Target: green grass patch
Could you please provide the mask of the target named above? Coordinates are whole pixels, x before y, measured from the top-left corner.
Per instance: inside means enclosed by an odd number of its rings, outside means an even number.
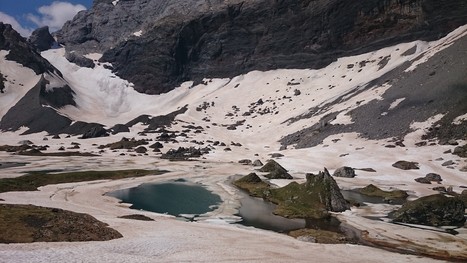
[[[326,186],[322,185],[317,185],[310,189],[309,185],[293,182],[283,187],[275,189],[270,189],[267,199],[278,205],[273,213],[289,218],[324,218],[329,215],[325,205],[322,202],[323,197],[320,193],[325,189],[327,190]]]
[[[263,181],[254,173],[250,173],[250,174],[239,179],[233,182],[233,184],[239,188],[244,190],[248,192],[251,196],[263,198],[266,192],[269,190],[270,186],[269,184]]]
[[[387,199],[404,199],[408,197],[408,195],[406,191],[401,190],[385,191],[379,188],[372,184],[369,185],[363,188],[357,190],[359,193],[365,195],[370,196],[381,197]]]
[[[122,237],[120,233],[89,215],[59,209],[42,207],[29,205],[0,204],[0,243],[19,243],[42,242],[55,242],[64,241],[68,242],[79,241],[100,241],[109,240]]]
[[[131,169],[129,170],[99,171],[82,171],[76,172],[54,173],[50,173],[50,171],[33,171],[19,177],[0,179],[0,193],[14,191],[35,191],[39,187],[52,184],[70,183],[100,180],[112,180],[151,175],[158,175],[163,173],[166,171],[154,170]]]

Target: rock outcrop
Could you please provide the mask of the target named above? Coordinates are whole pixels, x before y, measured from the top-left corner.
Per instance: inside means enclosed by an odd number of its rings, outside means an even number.
[[[324,172],[320,172],[316,175],[312,174],[306,174],[306,183],[300,184],[293,182],[284,187],[270,190],[266,197],[269,200],[279,205],[274,213],[287,217],[299,217],[324,218],[329,216],[329,211],[337,212],[341,212],[350,208],[350,206],[342,195],[338,186],[335,181],[325,168]]]
[[[67,52],[65,55],[65,57],[68,61],[77,65],[81,67],[94,68],[95,66],[94,62],[90,59],[78,54],[74,52]]]
[[[155,94],[169,91],[182,81],[189,80],[198,81],[205,77],[230,77],[254,70],[267,70],[281,68],[317,68],[328,64],[339,57],[366,52],[397,43],[419,39],[432,40],[444,35],[467,22],[467,3],[462,0],[371,0],[352,2],[341,0],[301,0],[203,1],[199,0],[181,1],[148,1],[144,0],[120,1],[115,5],[109,0],[96,1],[90,10],[80,12],[57,33],[58,40],[67,46],[67,50],[79,50],[82,54],[94,52],[104,53],[102,61],[111,62],[119,76],[134,83],[137,91]]]
[[[447,197],[441,194],[435,194],[437,195],[425,196],[413,201],[408,202],[402,206],[399,210],[395,211],[392,215],[394,222],[398,222],[414,224],[419,224],[433,226],[462,226],[466,220],[464,216],[465,210],[465,206],[463,201],[456,197]]]
[[[339,177],[352,178],[356,176],[355,171],[354,169],[350,167],[344,166],[345,167],[341,167],[335,170],[333,174],[334,177]]]
[[[0,50],[5,50],[9,51],[8,55],[5,58],[8,60],[14,61],[20,64],[33,70],[37,74],[41,74],[47,72],[53,72],[58,75],[62,76],[60,72],[49,63],[48,61],[41,57],[36,48],[29,43],[17,32],[11,27],[11,25],[0,22]]]
[[[55,42],[55,40],[49,31],[49,27],[48,26],[44,26],[34,30],[28,40],[28,41],[40,51],[44,51],[50,49],[53,45]]]
[[[265,175],[266,178],[273,179],[293,179],[293,177],[289,174],[287,170],[280,165],[280,164],[273,160],[270,160],[258,171],[265,172],[269,173]]]

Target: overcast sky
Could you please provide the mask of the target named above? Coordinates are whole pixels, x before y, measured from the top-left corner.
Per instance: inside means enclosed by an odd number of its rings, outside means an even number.
[[[44,26],[49,26],[51,33],[61,28],[66,21],[72,19],[79,11],[87,9],[91,7],[93,0],[21,0],[0,0],[0,21],[9,24],[23,36],[28,37],[34,29]]]

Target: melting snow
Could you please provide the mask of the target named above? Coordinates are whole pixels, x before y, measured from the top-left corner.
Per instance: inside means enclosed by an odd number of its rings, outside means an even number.
[[[141,30],[138,31],[133,33],[134,36],[140,37],[141,36],[143,31]]]

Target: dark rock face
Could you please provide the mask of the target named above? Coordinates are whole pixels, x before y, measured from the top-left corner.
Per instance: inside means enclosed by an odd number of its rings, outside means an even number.
[[[0,130],[7,131],[15,131],[24,126],[30,128],[24,133],[27,134],[46,131],[52,134],[55,134],[69,126],[72,121],[68,118],[59,114],[53,109],[49,107],[43,107],[43,102],[54,102],[52,94],[50,97],[42,97],[41,93],[46,89],[47,81],[43,76],[40,81],[14,106],[4,115],[0,122]],[[49,105],[53,103],[48,103]]]
[[[75,103],[74,98],[75,92],[67,85],[62,86],[64,87],[60,87],[49,89],[45,88],[48,83],[49,85],[49,81],[45,80],[46,85],[41,85],[39,96],[40,102],[43,105],[47,105],[52,107],[56,109],[59,109],[65,106],[71,105],[72,106],[76,106],[76,101]]]
[[[10,51],[6,58],[8,60],[15,61],[20,64],[33,70],[37,74],[41,74],[45,72],[54,72],[61,76],[61,73],[51,65],[48,61],[41,57],[36,48],[26,41],[26,39],[22,37],[13,29],[12,29],[11,25],[0,22],[0,50],[8,50]]]
[[[170,90],[183,80],[200,80],[204,77],[228,77],[254,70],[267,70],[279,68],[317,68],[328,64],[338,57],[365,52],[400,42],[418,39],[428,40],[437,38],[467,22],[467,3],[462,0],[371,0],[352,2],[341,0],[293,0],[215,1],[149,1],[138,0],[134,1],[120,1],[115,7],[108,1],[96,1],[91,10],[80,13],[57,34],[59,41],[74,50],[81,49],[83,53],[93,51],[105,52],[102,61],[111,62],[118,75],[134,83],[138,92],[161,93]],[[144,31],[142,36],[135,38],[132,34],[140,29]]]
[[[50,49],[54,43],[56,41],[55,40],[52,36],[49,31],[49,27],[48,26],[44,26],[33,31],[31,35],[28,40],[28,41],[40,51],[44,51]]]
[[[438,193],[437,195],[426,196],[410,202],[408,202],[392,214],[394,222],[398,222],[414,224],[419,224],[433,226],[460,226],[464,224],[465,220],[464,214],[465,206],[463,202],[458,198],[447,197]]]
[[[268,172],[268,174],[264,177],[271,179],[293,179],[293,177],[289,174],[288,174],[287,170],[280,165],[280,164],[273,160],[269,160],[259,171],[264,172]]]
[[[68,61],[77,65],[81,67],[94,68],[95,66],[94,62],[90,59],[85,57],[82,55],[77,54],[74,52],[67,52],[65,56],[65,57]]]
[[[355,171],[354,169],[350,167],[345,166],[343,167],[337,168],[333,174],[334,177],[341,177],[352,178],[356,176]]]
[[[325,187],[322,190],[322,192],[319,192],[320,198],[328,211],[338,212],[342,212],[351,208],[347,202],[344,198],[335,180],[331,176],[325,167],[324,172],[321,171],[317,174],[319,175],[309,174],[306,175],[306,184],[305,184],[308,188],[312,188],[316,185],[321,185]]]

